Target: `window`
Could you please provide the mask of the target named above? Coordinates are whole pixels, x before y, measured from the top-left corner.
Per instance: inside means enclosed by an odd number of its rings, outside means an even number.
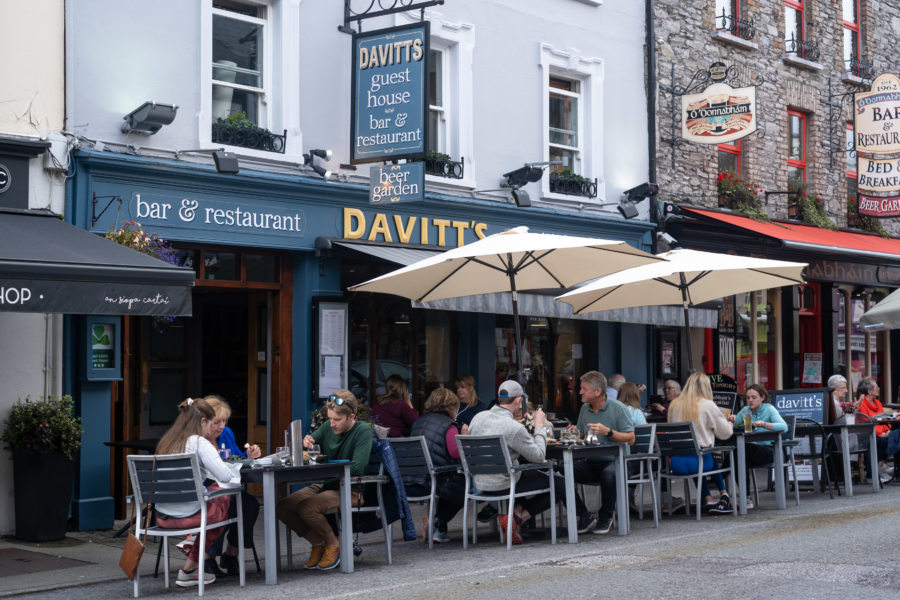
[[[562,165],[551,165],[551,171],[561,171],[566,169],[577,173],[576,159],[580,162],[579,110],[580,106],[579,82],[559,78],[551,76],[549,80],[549,161],[560,161]]]
[[[742,155],[741,140],[739,139],[732,142],[718,145],[718,173],[729,172],[738,175],[742,174]]]
[[[789,131],[789,150],[787,163],[788,167],[788,189],[795,190],[803,188],[806,182],[806,158],[807,136],[807,116],[803,113],[789,109],[788,113]]]
[[[434,152],[447,153],[447,142],[446,127],[447,117],[443,91],[446,85],[444,80],[444,76],[447,70],[444,65],[444,60],[448,53],[444,49],[433,49],[429,50],[429,106],[427,126],[427,151]]]
[[[241,113],[256,126],[265,126],[264,117],[261,113],[265,96],[263,66],[266,32],[265,7],[239,4],[225,0],[218,0],[213,3],[212,38],[212,89],[213,119],[223,119]]]
[[[846,129],[845,146],[846,150],[845,154],[846,158],[846,175],[849,179],[851,177],[855,180],[857,177],[857,165],[855,148],[854,143],[854,127],[852,122],[846,123]]]
[[[856,153],[854,149],[854,128],[852,122],[846,124],[846,162],[847,208],[848,226],[853,227],[859,227],[858,205],[856,204],[858,200],[858,186]]]
[[[861,47],[859,19],[859,0],[842,0],[843,38],[843,56],[845,71],[854,75],[860,76],[860,65]]]
[[[799,44],[805,40],[804,0],[785,0],[785,37],[788,52],[797,52],[799,57],[803,55]]]
[[[715,7],[716,24],[717,29],[729,29],[729,23],[731,18],[740,18],[740,8],[738,0],[716,0]]]

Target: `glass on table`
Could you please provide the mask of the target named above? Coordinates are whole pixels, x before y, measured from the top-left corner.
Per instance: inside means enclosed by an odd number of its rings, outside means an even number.
[[[314,443],[307,451],[311,463],[316,463],[317,459],[321,452],[320,445]]]
[[[290,462],[290,448],[287,446],[281,446],[276,448],[276,454],[284,465],[288,465]]]

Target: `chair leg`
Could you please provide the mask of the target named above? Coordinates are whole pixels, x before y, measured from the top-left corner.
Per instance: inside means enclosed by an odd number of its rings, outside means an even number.
[[[160,538],[160,542],[163,546],[164,566],[164,579],[165,587],[168,588],[169,586],[169,567],[170,563],[169,559],[168,536],[164,536]]]
[[[163,545],[167,539],[164,537],[159,538],[159,543],[156,558],[154,574],[154,578],[158,578],[160,561],[162,552]]]
[[[251,541],[251,545],[250,547],[252,551],[258,574],[261,573],[261,568],[258,556],[256,547],[255,546],[255,542]]]
[[[655,528],[659,528],[659,519],[660,515],[659,513],[660,505],[656,486],[654,482],[652,469],[648,466],[648,473],[654,521]],[[641,503],[643,506],[643,486],[641,492]]]

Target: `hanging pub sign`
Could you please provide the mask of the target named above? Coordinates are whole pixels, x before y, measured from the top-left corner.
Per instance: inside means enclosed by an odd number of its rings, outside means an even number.
[[[351,136],[351,164],[388,160],[421,158],[426,152],[426,122],[428,103],[428,55],[430,30],[428,21],[419,23],[352,35],[353,61],[351,91],[352,95]]]
[[[385,204],[424,201],[424,162],[419,161],[405,164],[394,164],[372,167],[370,171],[370,204]]]
[[[857,171],[859,194],[858,205],[860,215],[882,218],[900,216],[900,78],[892,74],[882,74],[875,79],[870,91],[854,94],[854,140],[858,158]]]
[[[683,138],[689,141],[705,144],[720,144],[744,137],[757,130],[756,111],[756,90],[754,86],[742,88],[733,88],[724,82],[727,74],[727,69],[724,63],[716,62],[709,66],[709,80],[714,82],[700,93],[683,95],[681,121]]]

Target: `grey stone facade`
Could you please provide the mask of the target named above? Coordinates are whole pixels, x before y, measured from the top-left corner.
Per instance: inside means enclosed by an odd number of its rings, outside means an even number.
[[[716,145],[688,143],[674,147],[663,139],[681,136],[679,120],[680,98],[662,90],[673,83],[685,87],[697,70],[705,71],[712,62],[719,61],[744,68],[740,85],[750,85],[757,79],[757,132],[742,139],[742,177],[769,192],[788,190],[788,109],[797,110],[807,115],[807,190],[823,199],[829,216],[840,227],[847,227],[847,202],[846,159],[844,151],[830,152],[822,144],[845,145],[846,123],[852,121],[851,96],[844,96],[843,106],[829,114],[829,78],[833,100],[840,101],[840,94],[868,90],[870,82],[844,73],[843,50],[842,0],[805,0],[806,39],[818,45],[820,55],[815,61],[799,60],[785,50],[785,0],[740,0],[740,18],[752,19],[756,34],[749,42],[716,30],[715,0],[656,0],[655,13],[658,66],[657,115],[658,137],[657,166],[660,200],[706,208],[717,208],[716,178],[718,173]],[[895,46],[900,33],[900,0],[860,0],[861,60],[874,63],[875,74],[900,71]],[[787,219],[788,196],[784,194],[760,195],[766,212],[775,220]],[[886,218],[880,222],[894,236],[900,234],[900,221]],[[673,129],[672,106],[676,115]]]

